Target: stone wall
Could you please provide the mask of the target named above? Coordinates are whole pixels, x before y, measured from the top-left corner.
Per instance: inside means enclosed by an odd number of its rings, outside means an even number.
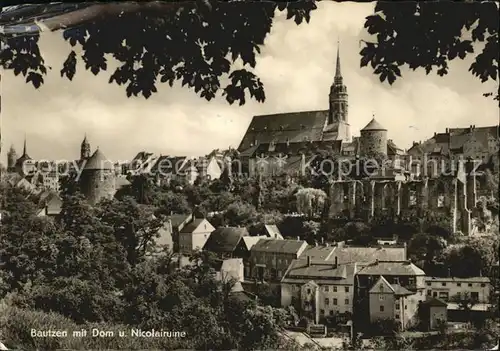
[[[370,220],[373,216],[379,215],[396,216],[400,215],[405,211],[415,209],[446,213],[452,218],[452,232],[462,231],[465,235],[471,233],[471,214],[476,204],[476,181],[475,176],[469,176],[464,179],[465,183],[457,178],[444,176],[439,178],[409,181],[377,180],[346,180],[333,182],[330,191],[331,206],[330,217],[343,216],[354,218],[356,214],[363,213],[366,220]]]
[[[80,184],[81,190],[83,194],[87,199],[88,202],[93,205],[98,203],[100,200],[113,198],[116,192],[116,178],[113,170],[84,170],[81,175]]]
[[[360,152],[361,156],[368,157],[378,156],[382,154],[387,156],[387,131],[383,130],[368,130],[366,131],[361,131],[360,144]]]

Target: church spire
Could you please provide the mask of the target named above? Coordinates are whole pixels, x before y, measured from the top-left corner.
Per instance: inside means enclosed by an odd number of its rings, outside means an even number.
[[[27,155],[27,143],[26,138],[26,134],[25,132],[24,141],[23,152],[23,156]]]
[[[337,53],[336,66],[335,79],[335,83],[339,84],[343,84],[342,83],[343,78],[341,72],[340,53],[340,45],[338,40],[337,45]]]

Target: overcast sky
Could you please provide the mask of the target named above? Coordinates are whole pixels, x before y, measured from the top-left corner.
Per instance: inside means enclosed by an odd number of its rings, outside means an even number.
[[[350,110],[349,119],[353,136],[369,122],[373,114],[389,130],[388,134],[401,148],[406,148],[415,140],[423,140],[448,127],[457,127],[494,125],[498,123],[498,106],[492,99],[484,98],[481,93],[493,90],[491,85],[482,84],[467,71],[471,60],[451,62],[451,73],[444,78],[403,69],[403,77],[392,86],[380,83],[369,68],[359,68],[360,38],[366,37],[363,27],[365,17],[373,12],[373,4],[321,2],[313,13],[310,24],[296,25],[282,16],[278,17],[257,61],[256,74],[263,80],[267,98],[265,103],[249,102],[243,107],[228,105],[222,98],[208,103],[187,88],[159,85],[159,92],[147,100],[143,98],[127,98],[123,87],[108,84],[110,72],[95,76],[80,67],[73,82],[60,78],[59,71],[70,50],[60,34],[46,34],[41,41],[41,49],[48,65],[54,68],[45,79],[46,83],[38,91],[8,71],[2,78],[2,153],[6,153],[12,142],[20,155],[25,132],[27,136],[29,156],[36,159],[78,159],[80,142],[86,132],[93,151],[98,146],[110,160],[128,160],[141,150],[170,155],[204,155],[217,148],[237,147],[250,122],[253,115],[328,108],[328,92],[333,79],[338,38],[340,39],[342,71],[348,89]]]

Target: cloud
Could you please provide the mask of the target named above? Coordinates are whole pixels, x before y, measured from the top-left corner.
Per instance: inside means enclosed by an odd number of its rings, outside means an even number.
[[[402,147],[408,147],[413,140],[423,140],[448,127],[475,125],[492,125],[498,123],[498,107],[494,101],[482,97],[482,93],[491,90],[490,86],[482,84],[467,71],[470,61],[452,61],[450,74],[444,78],[403,69],[403,77],[392,86],[379,82],[369,68],[359,68],[360,39],[366,37],[363,27],[365,17],[373,12],[373,3],[321,2],[312,14],[311,23],[298,26],[281,14],[277,18],[263,48],[255,70],[264,83],[267,97],[264,105],[251,101],[244,106],[230,106],[221,98],[208,103],[187,88],[159,86],[159,93],[146,100],[142,98],[126,98],[123,87],[108,84],[109,73],[94,76],[80,67],[72,83],[60,77],[59,71],[70,49],[59,33],[45,35],[41,40],[41,48],[47,63],[54,68],[46,78],[46,84],[37,90],[9,72],[3,73],[2,96],[2,137],[4,153],[13,142],[20,153],[25,133],[28,139],[28,152],[34,158],[73,159],[79,157],[79,145],[86,132],[93,149],[98,146],[109,159],[129,159],[142,150],[164,154],[187,155],[203,155],[215,148],[237,147],[253,116],[259,114],[327,108],[329,88],[333,80],[338,39],[340,43],[342,72],[349,92],[349,119],[354,136],[374,115],[389,131],[389,137]]]

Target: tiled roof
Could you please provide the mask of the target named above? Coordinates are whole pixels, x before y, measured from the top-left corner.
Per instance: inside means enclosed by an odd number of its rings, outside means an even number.
[[[487,277],[470,277],[466,278],[454,277],[426,277],[425,281],[430,282],[452,282],[473,283],[489,283],[490,279]]]
[[[191,233],[195,231],[203,222],[207,221],[206,219],[202,218],[195,218],[189,223],[184,226],[180,231],[182,233]]]
[[[238,150],[243,151],[258,143],[269,143],[273,142],[280,143],[293,143],[302,142],[307,138],[308,141],[316,141],[321,140],[324,126],[329,114],[328,110],[314,111],[295,112],[267,115],[254,116],[243,138]]]
[[[309,266],[306,259],[300,259],[293,260],[289,268],[286,272],[281,282],[284,283],[297,284],[304,283],[307,281],[313,280],[319,284],[327,284],[352,285],[354,281],[354,278],[357,268],[356,264],[340,265],[336,267],[331,264],[326,264],[324,261],[320,262],[312,262]]]
[[[171,222],[173,228],[179,227],[182,224],[191,219],[191,215],[181,214],[173,214],[168,217],[169,218]]]
[[[234,251],[241,239],[245,236],[250,236],[246,228],[232,227],[220,227],[213,231],[210,235],[208,239],[203,248],[205,250],[218,253],[230,253]]]
[[[394,261],[379,261],[365,266],[359,271],[358,275],[371,275],[408,276],[418,276],[425,275],[424,271],[412,263],[408,261],[402,261],[398,262]]]
[[[254,252],[280,253],[295,254],[299,254],[302,248],[306,247],[307,243],[304,241],[290,240],[268,239],[262,239],[253,246],[251,251]]]
[[[278,228],[277,225],[265,225],[264,227],[267,232],[268,236],[269,237],[277,239],[283,239],[283,237]]]
[[[88,160],[85,164],[84,169],[85,170],[114,170],[114,167],[111,161],[110,162],[98,148],[94,153]]]
[[[339,264],[357,262],[372,262],[378,259],[380,261],[402,261],[406,260],[405,249],[404,247],[379,247],[375,248],[371,247],[336,247],[331,257],[331,259],[337,258]]]
[[[327,246],[311,246],[307,248],[306,249],[301,256],[302,257],[311,257],[312,259],[319,260],[329,260],[332,256],[335,249],[335,247]]]
[[[116,190],[118,190],[122,188],[131,184],[125,177],[120,177],[122,176],[118,177],[117,177],[115,182]]]
[[[413,295],[414,293],[409,291],[409,290],[402,286],[398,284],[391,284],[391,287],[396,295],[402,296],[409,295]]]
[[[259,240],[263,239],[267,239],[267,237],[265,236],[243,236],[242,238],[246,246],[247,250],[250,250]]]
[[[377,121],[376,121],[374,117],[361,131],[386,131],[388,130],[384,127]]]
[[[391,284],[386,280],[384,276],[380,276],[378,280],[370,290],[370,293],[392,293],[397,296],[400,296],[413,295],[413,293],[398,284]]]

